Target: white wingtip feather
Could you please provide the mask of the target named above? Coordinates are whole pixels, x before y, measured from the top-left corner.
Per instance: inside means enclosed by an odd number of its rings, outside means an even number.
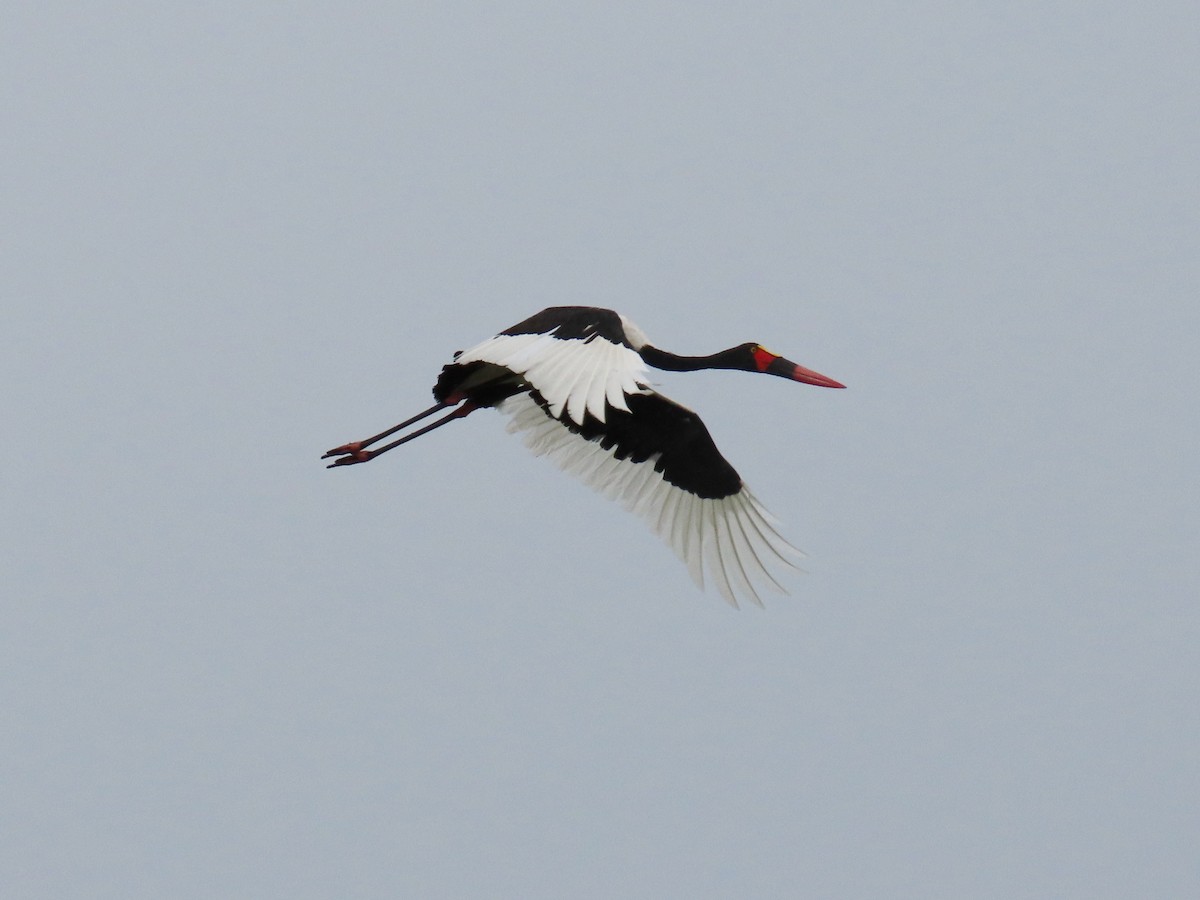
[[[544,456],[597,491],[617,501],[644,520],[685,564],[693,581],[703,590],[706,568],[722,597],[736,608],[740,599],[762,606],[755,583],[786,594],[770,567],[796,569],[791,557],[804,556],[777,531],[776,521],[744,485],[738,493],[720,499],[702,498],[670,485],[654,467],[657,455],[639,464],[616,458],[614,451],[584,438],[553,417],[525,393],[504,400],[497,408],[510,417],[508,431],[521,434],[526,445],[535,455]]]

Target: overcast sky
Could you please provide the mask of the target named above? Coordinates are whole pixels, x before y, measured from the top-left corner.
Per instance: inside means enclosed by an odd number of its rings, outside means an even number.
[[[1200,337],[1200,14],[1195,3],[733,3],[9,4],[0,41],[3,421],[8,453],[0,502],[0,894],[7,898],[782,897],[1103,898],[1200,896],[1200,611],[1197,342]],[[526,452],[495,413],[478,413],[366,466],[327,472],[319,454],[425,409],[439,368],[461,350],[549,305],[616,307],[665,349],[698,355],[751,339],[849,385],[838,392],[737,373],[660,374],[660,390],[700,411],[721,449],[809,558],[786,596],[740,612],[694,587],[683,567],[640,521]]]

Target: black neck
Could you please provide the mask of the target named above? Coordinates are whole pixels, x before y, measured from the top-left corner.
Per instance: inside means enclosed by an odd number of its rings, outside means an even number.
[[[661,370],[682,372],[709,369],[740,369],[745,367],[739,353],[742,348],[732,348],[705,356],[680,356],[650,345],[645,345],[638,352],[646,363]]]

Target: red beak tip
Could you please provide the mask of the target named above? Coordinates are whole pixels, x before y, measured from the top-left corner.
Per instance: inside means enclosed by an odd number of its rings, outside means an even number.
[[[833,379],[799,365],[796,365],[793,379],[811,385],[823,387],[845,389],[845,385]]]

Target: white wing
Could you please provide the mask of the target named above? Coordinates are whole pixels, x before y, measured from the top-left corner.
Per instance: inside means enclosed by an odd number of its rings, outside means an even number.
[[[561,339],[548,334],[500,334],[466,351],[455,359],[456,365],[480,361],[502,366],[521,376],[545,399],[553,417],[562,417],[564,413],[577,424],[583,425],[585,410],[602,423],[606,421],[607,407],[628,411],[624,395],[637,392],[648,377],[648,367],[634,350],[596,335],[583,339]]]
[[[647,522],[687,566],[693,580],[703,589],[705,568],[726,601],[737,608],[739,599],[762,605],[755,584],[786,594],[768,567],[796,569],[793,560],[805,555],[779,535],[775,520],[743,485],[737,492],[722,498],[703,498],[668,483],[656,468],[660,453],[640,462],[617,458],[615,447],[605,450],[599,439],[587,440],[554,417],[554,406],[546,411],[529,394],[520,394],[504,400],[496,409],[512,417],[507,430],[520,434],[533,454],[543,455],[596,490],[621,504]]]

